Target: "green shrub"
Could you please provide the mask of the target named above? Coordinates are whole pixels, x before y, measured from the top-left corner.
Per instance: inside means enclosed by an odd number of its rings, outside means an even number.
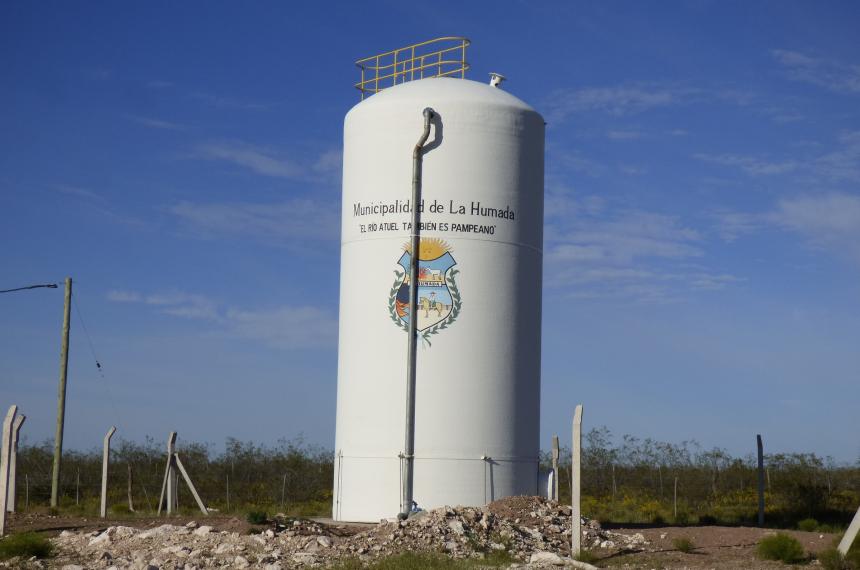
[[[785,563],[792,564],[803,562],[806,558],[804,550],[801,544],[793,537],[784,533],[777,533],[777,534],[765,537],[759,542],[756,552],[759,557],[766,560],[779,560]]]
[[[590,564],[594,564],[601,559],[590,550],[581,549],[579,553],[574,557],[575,560],[586,563]]]
[[[127,505],[119,503],[120,504],[115,504],[110,507],[111,513],[121,515],[130,515],[132,512]]]
[[[842,555],[835,547],[819,552],[816,557],[825,570],[860,570],[860,541],[856,540],[846,555]],[[839,544],[837,540],[834,544]]]
[[[856,570],[859,568],[853,564],[835,548],[829,548],[818,553],[816,557],[824,570]]]
[[[53,548],[50,542],[44,537],[32,532],[25,532],[27,533],[14,534],[0,540],[0,560],[16,557],[27,558],[35,557],[40,559],[50,557],[53,552]]]
[[[268,519],[267,513],[264,511],[250,511],[247,515],[246,520],[251,524],[265,524]]]
[[[812,532],[818,530],[819,524],[817,520],[813,518],[805,518],[797,523],[797,528],[802,531]]]
[[[695,545],[692,539],[685,537],[678,537],[673,539],[672,543],[675,549],[681,552],[686,553],[690,553],[695,549]]]
[[[713,525],[717,524],[717,518],[709,514],[699,515],[698,522],[699,524],[705,526]]]
[[[685,511],[679,511],[676,516],[673,517],[673,523],[677,525],[687,525],[690,521],[690,516],[689,512]]]

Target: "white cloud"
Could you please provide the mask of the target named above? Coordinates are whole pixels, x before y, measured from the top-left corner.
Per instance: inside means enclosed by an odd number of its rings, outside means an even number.
[[[714,272],[700,266],[691,266],[689,261],[704,257],[703,238],[697,230],[685,225],[675,216],[636,210],[613,211],[600,199],[598,208],[588,205],[589,199],[575,200],[561,190],[551,191],[554,203],[563,205],[568,215],[561,217],[548,212],[545,246],[546,280],[547,286],[570,297],[582,299],[615,299],[651,303],[673,301],[691,291],[720,289],[742,280],[729,274]]]
[[[337,149],[327,151],[321,154],[312,168],[316,172],[323,174],[340,174],[342,168],[343,156],[342,150]]]
[[[110,290],[107,294],[107,300],[114,302],[128,302],[130,303],[142,301],[142,296],[138,293],[133,291],[117,290]]]
[[[339,236],[340,204],[336,201],[315,201],[304,199],[297,199],[274,203],[213,203],[203,204],[184,201],[169,208],[169,212],[177,217],[191,229],[204,237],[223,236],[246,236],[273,245],[294,246],[304,240],[336,240]]]
[[[787,75],[790,79],[819,86],[835,92],[860,93],[860,65],[850,64],[822,58],[812,57],[795,51],[776,49],[771,51],[772,56],[783,66]]]
[[[860,130],[841,134],[839,140],[842,146],[836,150],[818,157],[813,166],[817,172],[834,180],[844,180],[856,182],[860,182]]]
[[[781,227],[798,233],[806,237],[812,246],[828,250],[840,255],[847,256],[855,261],[860,261],[860,196],[841,193],[831,193],[826,195],[804,196],[781,200],[774,211],[766,215],[765,219]]]
[[[669,106],[680,102],[695,90],[650,84],[615,87],[590,87],[578,89],[561,89],[552,93],[547,103],[549,121],[561,121],[572,114],[590,111],[599,111],[618,116],[633,114],[655,108]]]
[[[163,120],[140,116],[132,115],[128,115],[129,119],[139,124],[150,128],[168,130],[184,130],[185,127],[176,123]]]
[[[756,157],[733,154],[716,154],[698,153],[692,156],[697,159],[712,163],[739,168],[748,174],[755,175],[775,175],[787,173],[796,170],[801,165],[796,161],[771,161]]]
[[[752,233],[761,228],[762,224],[761,217],[755,214],[725,210],[718,210],[710,216],[716,221],[717,232],[723,240],[729,243],[736,241],[741,236]]]
[[[136,291],[114,290],[108,292],[107,299],[114,302],[137,303],[152,307],[161,314],[188,319],[205,321],[208,332],[256,341],[276,349],[294,349],[330,346],[336,342],[337,320],[328,310],[310,306],[278,306],[271,308],[254,310],[220,307],[218,302],[204,295],[173,291],[161,293],[144,294]]]
[[[197,145],[195,155],[196,157],[210,160],[220,160],[232,163],[249,169],[259,174],[268,176],[295,179],[302,178],[306,173],[306,169],[299,163],[292,160],[273,150],[259,147],[236,141],[228,142],[210,142]]]
[[[643,134],[639,131],[631,130],[609,130],[606,135],[608,139],[613,140],[633,140],[642,138]]]
[[[337,321],[329,311],[310,306],[283,306],[268,310],[251,311],[247,310],[228,310],[226,317],[233,334],[246,339],[260,341],[275,348],[307,348],[323,346],[332,346],[336,343],[337,329]]]
[[[58,192],[65,194],[82,198],[100,201],[104,201],[104,199],[97,193],[88,189],[65,184],[54,184],[50,187]]]

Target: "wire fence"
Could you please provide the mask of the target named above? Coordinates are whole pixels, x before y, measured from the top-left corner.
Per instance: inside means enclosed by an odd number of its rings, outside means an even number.
[[[330,511],[333,460],[330,453],[314,446],[307,446],[300,440],[289,441],[283,440],[271,448],[230,439],[223,453],[213,454],[209,446],[192,443],[178,446],[177,451],[205,504],[217,511],[239,511],[263,508],[294,514],[322,514]],[[112,447],[107,489],[109,509],[114,513],[157,510],[166,464],[166,450],[149,437],[143,445],[119,439]],[[59,489],[59,507],[66,509],[77,509],[83,512],[98,510],[101,494],[102,450],[64,453]],[[52,446],[48,442],[35,446],[22,446],[18,452],[16,493],[19,510],[49,506],[51,494]],[[194,502],[189,491],[180,485],[179,493],[180,507],[193,508]]]
[[[582,476],[583,512],[602,521],[635,522],[703,522],[754,523],[757,513],[757,467],[755,456],[734,457],[721,448],[704,449],[693,441],[672,444],[626,435],[616,445],[608,428],[598,428],[584,435]],[[221,512],[270,511],[302,516],[330,514],[332,501],[333,453],[297,440],[281,440],[271,447],[229,439],[223,451],[216,453],[207,445],[188,443],[178,446],[178,453],[206,506]],[[807,453],[765,455],[767,522],[787,526],[806,517],[844,526],[860,503],[860,463],[842,464]],[[157,511],[166,462],[166,445],[149,437],[143,444],[117,439],[112,446],[108,485],[108,506],[113,514]],[[60,483],[60,507],[87,513],[97,512],[100,504],[102,456],[101,448],[86,452],[65,452]],[[17,502],[19,510],[44,508],[50,505],[52,446],[48,443],[21,446],[17,460]],[[559,476],[561,502],[570,501],[570,452],[562,449]],[[179,484],[180,509],[195,509],[190,492]],[[552,465],[549,451],[541,454],[542,469]]]

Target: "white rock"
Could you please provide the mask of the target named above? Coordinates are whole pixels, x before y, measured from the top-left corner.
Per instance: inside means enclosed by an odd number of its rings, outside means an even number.
[[[282,570],[282,567],[280,563],[277,562],[269,564],[265,564],[263,567],[263,570]]]
[[[613,541],[609,540],[605,540],[600,543],[600,547],[603,548],[612,548],[616,545]]]
[[[69,565],[64,565],[61,570],[85,570],[84,567],[83,567],[79,565],[71,564]]]
[[[564,565],[564,560],[557,554],[550,552],[540,551],[532,554],[529,561],[531,565],[539,563],[557,565]]]
[[[93,538],[89,541],[88,546],[106,545],[111,543],[111,538],[109,533],[110,532],[106,531],[101,534]]]
[[[142,532],[137,536],[141,539],[146,539],[165,536],[181,530],[185,531],[184,528],[166,524]]]
[[[210,534],[212,530],[212,526],[203,525],[193,531],[193,535],[201,537],[206,536]]]
[[[330,548],[332,546],[333,542],[331,538],[327,536],[318,536],[317,539],[317,543],[321,546],[326,548]]]
[[[459,535],[463,535],[465,531],[464,532],[464,527],[461,521],[454,519],[448,521],[448,526],[455,534]]]
[[[233,545],[228,543],[220,543],[214,550],[214,554],[224,554],[230,552],[234,549]]]
[[[250,565],[249,561],[245,558],[241,556],[236,556],[233,561],[233,567],[236,568],[242,569],[246,568]]]

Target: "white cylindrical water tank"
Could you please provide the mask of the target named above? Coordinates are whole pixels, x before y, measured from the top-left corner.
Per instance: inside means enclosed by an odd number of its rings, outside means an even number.
[[[437,113],[424,151],[420,254],[414,472],[414,500],[424,509],[447,505],[480,505],[508,495],[538,494],[544,143],[544,120],[534,109],[500,88],[463,79],[430,78],[393,86],[359,103],[345,116],[338,379],[333,516],[336,520],[373,521],[394,516],[399,512],[406,408],[408,278],[411,207],[412,153],[424,126],[422,111],[429,106]]]

